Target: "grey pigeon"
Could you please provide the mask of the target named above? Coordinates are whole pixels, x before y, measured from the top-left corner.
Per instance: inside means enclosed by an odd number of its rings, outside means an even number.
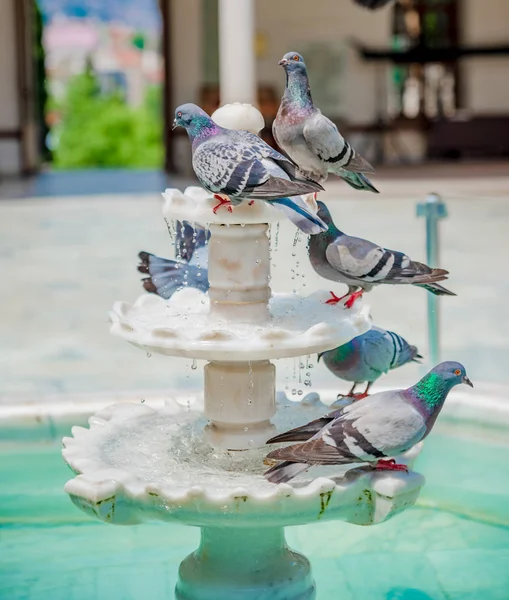
[[[281,208],[285,212],[289,209],[310,221],[316,228],[315,233],[326,229],[325,225],[309,210],[304,202],[294,202],[291,197],[314,193],[324,190],[322,186],[304,175],[293,162],[272,148],[256,135],[247,131],[226,129],[219,126],[200,108],[193,104],[185,104],[176,109],[173,127],[181,126],[185,128],[191,141],[193,169],[202,186],[213,194],[219,203],[214,209],[214,213],[225,204],[231,212],[231,204],[236,205],[248,198],[252,200],[262,200]]]
[[[386,249],[364,239],[350,236],[339,230],[334,223],[327,206],[319,200],[317,214],[328,226],[328,231],[310,237],[308,247],[308,255],[312,266],[319,275],[330,280],[343,283],[348,286],[348,294],[339,298],[331,291],[332,297],[327,303],[334,304],[348,297],[344,306],[351,308],[356,299],[362,295],[364,291],[369,291],[375,286],[381,284],[410,284],[422,287],[436,295],[456,295],[437,283],[446,279],[449,271],[431,267],[412,260],[402,252]]]
[[[286,71],[286,87],[273,127],[273,134],[278,144],[300,168],[306,174],[314,180],[324,182],[330,172],[339,176],[355,189],[378,193],[378,191],[363,173],[375,171],[368,161],[358,154],[342,136],[333,122],[325,116],[313,105],[306,66],[302,56],[295,52],[288,52],[279,63]]]
[[[368,395],[370,387],[382,374],[422,357],[415,346],[410,345],[407,341],[396,333],[374,326],[369,331],[334,349],[318,354],[318,361],[322,358],[328,369],[339,378],[354,383],[347,395],[359,400]],[[368,384],[363,394],[354,394],[356,386],[364,382]]]
[[[140,264],[138,266],[138,271],[149,276],[142,280],[143,286],[146,291],[156,294],[168,300],[176,291],[185,287],[194,287],[206,293],[209,287],[207,265],[208,267],[208,253],[207,242],[211,233],[197,226],[193,227],[187,221],[181,222],[177,221],[176,242],[175,242],[178,261],[159,257],[153,254],[143,251],[139,253]]]
[[[406,451],[426,437],[430,432],[451,389],[461,383],[473,386],[466,374],[464,366],[456,362],[449,361],[438,364],[416,384],[408,389],[383,392],[369,396],[340,410],[335,418],[319,430],[307,442],[276,449],[268,454],[266,458],[284,461],[272,467],[265,473],[265,478],[274,483],[286,482],[313,465],[338,465],[375,463],[377,469],[399,470],[406,471],[407,466],[398,464],[391,458]]]

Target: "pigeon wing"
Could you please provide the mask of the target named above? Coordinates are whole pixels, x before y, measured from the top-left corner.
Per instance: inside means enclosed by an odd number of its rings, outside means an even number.
[[[403,284],[430,283],[445,280],[448,272],[442,269],[433,269],[424,264],[413,261],[403,253],[381,247],[365,239],[342,235],[326,248],[326,258],[330,265],[340,273],[351,279],[357,280],[360,284],[364,282],[368,284],[378,283]]]
[[[331,166],[335,165],[353,172],[374,172],[373,166],[361,156],[357,154],[347,141],[341,135],[336,125],[329,119],[318,111],[314,115],[309,118],[303,128],[303,136],[309,148],[323,161],[330,164]]]
[[[392,366],[396,358],[397,351],[395,343],[387,332],[372,327],[362,338],[362,347],[361,358],[371,370],[380,375],[387,372]]]

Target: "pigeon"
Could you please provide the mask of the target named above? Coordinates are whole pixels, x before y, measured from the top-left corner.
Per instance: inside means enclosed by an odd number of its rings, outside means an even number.
[[[343,138],[335,124],[325,116],[313,105],[306,66],[302,56],[295,52],[288,52],[279,63],[286,71],[286,87],[273,127],[273,134],[277,143],[307,176],[322,183],[327,179],[328,173],[335,173],[355,189],[379,193],[364,173],[374,171],[372,165],[352,148],[348,142]]]
[[[355,3],[361,6],[370,10],[376,10],[383,7],[393,0],[354,0]]]
[[[402,252],[386,249],[367,240],[347,235],[337,228],[325,203],[319,201],[317,214],[328,226],[328,231],[309,237],[308,254],[312,266],[319,275],[330,280],[345,283],[348,287],[348,293],[338,298],[332,291],[328,304],[335,304],[346,298],[345,307],[351,308],[357,298],[361,297],[364,291],[370,291],[372,287],[381,284],[412,284],[423,288],[436,295],[457,295],[436,283],[447,279],[448,271],[431,267],[412,260]]]
[[[227,206],[229,211],[245,199],[266,201],[286,212],[291,210],[310,222],[310,229],[313,225],[316,232],[325,230],[326,226],[307,206],[304,201],[294,201],[291,197],[323,191],[323,187],[303,174],[293,162],[269,146],[258,135],[242,130],[232,130],[220,127],[200,108],[193,104],[183,104],[176,109],[173,127],[181,126],[186,129],[192,146],[192,162],[194,171],[202,186],[213,194],[218,203],[213,210],[215,214],[221,206]]]
[[[464,383],[473,387],[464,366],[457,362],[447,361],[437,365],[416,384],[408,389],[382,392],[369,396],[338,411],[336,416],[310,437],[306,442],[277,449],[268,454],[266,458],[282,461],[266,471],[265,476],[271,483],[285,483],[313,465],[375,464],[375,469],[386,470],[408,471],[406,465],[399,464],[392,458],[406,451],[426,437],[430,432],[451,389],[458,384]],[[297,428],[295,436],[300,439]],[[280,441],[274,437],[272,441]]]
[[[367,396],[371,386],[381,375],[410,362],[422,358],[417,349],[396,333],[374,326],[369,331],[334,349],[318,354],[318,361],[322,358],[329,371],[341,379],[352,382],[353,385],[347,395],[359,400]],[[353,394],[356,386],[364,382],[368,384],[363,394]]]
[[[207,267],[208,263],[208,252],[207,243],[211,233],[197,226],[193,227],[187,221],[181,222],[177,221],[176,244],[176,253],[179,260],[173,260],[159,257],[153,254],[143,251],[139,253],[140,264],[137,271],[150,276],[142,279],[144,289],[148,292],[156,294],[168,300],[176,291],[185,287],[194,287],[206,293],[209,287]]]

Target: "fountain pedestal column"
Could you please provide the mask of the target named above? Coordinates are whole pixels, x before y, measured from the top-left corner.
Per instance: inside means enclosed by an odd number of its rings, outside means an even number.
[[[239,527],[203,527],[201,531],[201,540],[199,548],[185,559],[180,566],[176,594],[178,600],[313,600],[316,594],[309,561],[302,555],[289,549],[286,543],[283,528],[279,527]]]
[[[219,323],[228,322],[266,325],[270,319],[268,304],[271,294],[269,285],[270,269],[268,224],[210,225],[211,235],[209,243],[209,282],[210,316]],[[267,359],[247,362],[212,361],[205,368],[204,394],[205,398],[205,414],[211,421],[205,432],[207,441],[215,447],[237,450],[263,445],[275,432],[269,420],[275,413],[275,367]]]

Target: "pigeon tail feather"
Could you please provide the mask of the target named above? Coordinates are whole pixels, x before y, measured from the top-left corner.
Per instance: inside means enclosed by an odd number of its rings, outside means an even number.
[[[307,441],[325,426],[332,421],[339,411],[335,411],[332,415],[328,415],[310,422],[302,426],[277,435],[267,441],[266,444],[280,443],[294,441]]]
[[[342,169],[338,174],[342,179],[352,187],[357,190],[365,191],[369,191],[375,193],[379,193],[378,189],[377,189],[367,177],[361,173],[355,173]]]
[[[290,221],[304,233],[310,235],[318,234],[327,230],[328,226],[315,214],[310,211],[301,197],[297,196],[293,198],[286,197],[269,202],[286,214]]]
[[[280,483],[285,483],[292,479],[300,473],[308,469],[309,465],[287,461],[284,461],[272,467],[265,472],[264,475],[269,482],[277,484]]]
[[[438,296],[456,296],[457,294],[451,291],[437,283],[431,283],[427,284],[416,284],[417,286],[425,289],[431,293]]]
[[[175,292],[185,287],[193,287],[204,292],[208,291],[208,273],[207,269],[202,269],[184,262],[162,258],[146,252],[140,252],[138,256],[141,262],[138,266],[138,271],[150,276],[142,279],[142,283],[145,290],[150,293],[156,294],[165,299],[169,299]]]

